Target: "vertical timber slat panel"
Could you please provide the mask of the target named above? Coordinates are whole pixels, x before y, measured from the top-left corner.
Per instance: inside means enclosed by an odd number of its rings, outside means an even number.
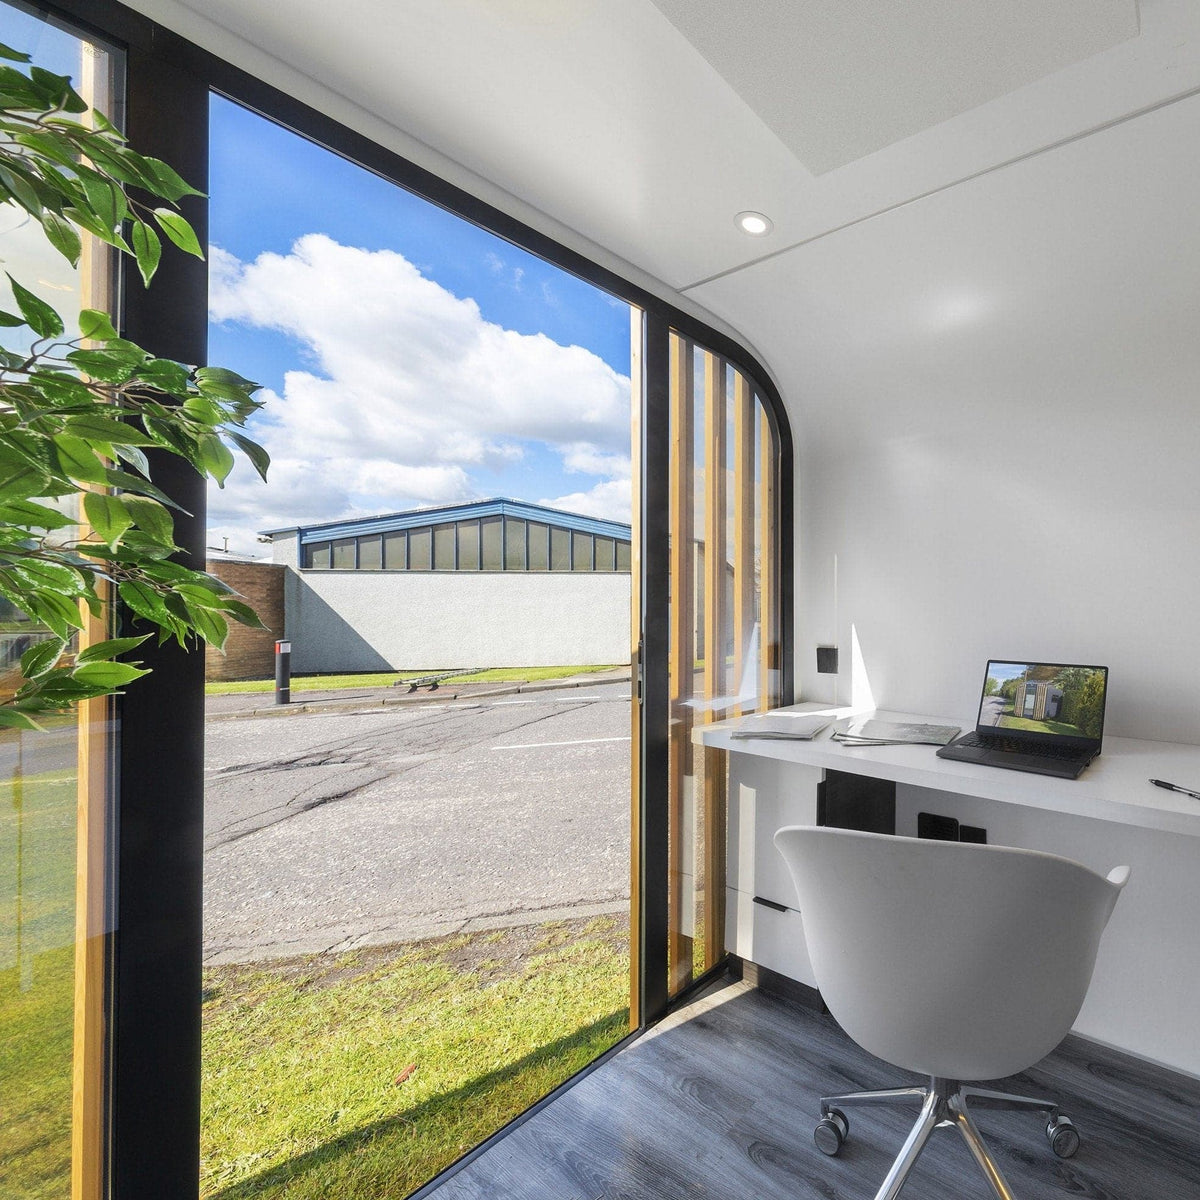
[[[779,703],[781,660],[779,642],[778,550],[777,489],[777,457],[770,424],[764,413],[760,413],[760,490],[759,519],[761,523],[760,636],[760,672],[759,703],[761,708],[773,708]]]
[[[692,344],[673,332],[670,342],[670,494],[671,510],[670,555],[670,830],[668,858],[669,902],[668,947],[668,992],[674,995],[691,980],[693,962],[692,939],[683,933],[685,832],[684,825],[684,781],[692,772],[692,708],[686,703],[692,698],[694,669],[694,525],[692,495],[694,476],[694,377]]]
[[[642,480],[643,360],[643,312],[636,307],[630,306],[631,456],[631,588],[630,634],[631,644],[631,727],[630,914],[630,989],[629,1022],[632,1031],[641,1025],[641,972],[642,902],[640,882],[642,878],[641,810],[643,801],[641,783],[641,750],[642,702],[640,682],[643,667],[641,652]]]
[[[733,678],[740,694],[749,671],[753,670],[756,685],[758,681],[758,664],[749,662],[756,619],[755,538],[755,407],[749,380],[738,371],[734,384],[734,550],[734,665]],[[757,704],[742,701],[733,715],[757,708]],[[760,628],[757,646],[765,645],[765,636]]]
[[[109,696],[80,702],[77,709],[76,910],[73,1054],[72,1059],[71,1200],[102,1200],[104,1192],[107,1073],[109,931],[111,922],[108,900],[111,865],[108,851],[112,748],[109,733],[115,705]],[[112,313],[116,294],[114,252],[94,237],[83,236],[79,267],[80,306]],[[92,107],[107,114],[114,112],[112,61],[107,53],[83,45],[80,93]],[[84,623],[77,642],[80,651],[111,636],[108,615],[94,616],[81,604]],[[111,590],[103,583],[96,588],[107,605]],[[80,538],[88,534],[80,511]]]
[[[721,357],[710,352],[705,354],[704,408],[705,418],[705,490],[704,669],[705,724],[728,715],[714,703],[728,693],[725,636],[727,617],[727,434],[726,413],[727,365]],[[726,754],[706,747],[703,753],[703,817],[698,838],[698,868],[704,885],[697,889],[697,910],[704,915],[704,967],[712,967],[724,952]]]

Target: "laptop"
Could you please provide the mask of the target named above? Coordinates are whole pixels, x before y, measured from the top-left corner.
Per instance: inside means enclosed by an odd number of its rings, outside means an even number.
[[[1101,750],[1108,667],[988,660],[976,729],[937,749],[938,757],[1065,778],[1076,778]]]

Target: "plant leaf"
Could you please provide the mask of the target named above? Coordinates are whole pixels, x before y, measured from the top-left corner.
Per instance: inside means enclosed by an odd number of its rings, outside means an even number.
[[[142,644],[151,636],[147,634],[139,636],[112,639],[96,643],[81,651],[75,661],[80,664],[91,662],[111,659],[121,654],[128,653]]]
[[[26,650],[21,656],[21,674],[28,679],[36,678],[45,674],[56,665],[66,646],[66,641],[55,638],[41,641]]]
[[[157,158],[146,156],[143,160],[145,167],[149,170],[159,187],[159,194],[171,201],[176,202],[186,195],[203,195],[204,193],[188,184],[168,164]]]
[[[81,664],[73,671],[73,678],[86,684],[107,689],[122,686],[149,673],[148,669],[139,667],[132,664],[106,661],[95,661]]]
[[[44,731],[43,727],[26,713],[9,706],[0,706],[0,726],[25,730],[40,732]]]
[[[84,496],[84,508],[90,525],[108,545],[115,547],[120,541],[123,534],[133,524],[133,520],[120,498],[97,492],[87,492]]]
[[[6,272],[12,290],[19,309],[27,324],[41,337],[60,337],[64,331],[62,319],[54,309],[20,284]]]
[[[9,525],[17,525],[31,529],[53,530],[63,528],[75,523],[72,518],[53,508],[23,499],[5,499],[0,505],[0,522]],[[9,492],[7,480],[4,486],[5,493]]]
[[[174,548],[174,525],[169,511],[156,500],[146,497],[131,495],[124,495],[120,499],[139,530],[151,539],[168,547]]]
[[[131,239],[132,245],[144,286],[148,287],[157,269],[161,256],[161,242],[157,235],[145,222],[138,219],[133,224]]]
[[[77,266],[81,252],[81,243],[79,235],[71,224],[50,210],[44,210],[41,216],[41,223],[48,240],[73,266]]]
[[[270,455],[261,445],[238,433],[230,430],[228,436],[246,455],[263,481],[267,481],[267,473],[270,463]]]
[[[79,326],[81,337],[97,340],[107,340],[117,338],[117,333],[108,314],[100,310],[92,309],[84,309],[80,311]]]
[[[199,258],[204,258],[203,253],[192,227],[181,215],[165,208],[155,208],[154,215],[160,227],[169,239],[182,250]]]
[[[89,483],[108,483],[107,470],[90,445],[85,441],[61,433],[53,439],[59,465],[63,473],[72,480]]]

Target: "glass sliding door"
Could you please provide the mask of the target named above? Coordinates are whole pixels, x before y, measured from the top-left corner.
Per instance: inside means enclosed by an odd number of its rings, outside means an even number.
[[[12,1200],[97,1200],[103,1197],[109,1025],[109,988],[113,710],[110,699],[82,703],[76,712],[43,719],[44,731],[0,730],[0,1193]],[[99,241],[85,237],[79,266],[74,269],[46,243],[40,227],[14,205],[0,206],[0,253],[7,271],[60,313],[68,332],[77,328],[80,308],[112,309],[114,261]],[[58,25],[1,5],[2,42],[31,55],[35,66],[68,77],[84,99],[120,125],[123,59],[117,52]],[[19,656],[51,632],[0,600],[0,694],[9,697],[19,684]],[[73,654],[109,636],[106,621],[92,617],[67,650]],[[52,535],[73,540],[88,536],[86,528],[76,524]],[[6,329],[5,348],[23,349]],[[0,307],[15,308],[6,295]]]
[[[265,652],[209,655],[206,751],[201,1195],[209,1199],[406,1196],[629,1033],[629,837],[631,513],[629,304],[222,97],[213,95],[210,110],[210,358],[263,383],[268,399],[252,430],[273,456],[267,485],[237,472],[207,499],[209,569],[241,591],[275,588],[281,598],[269,632],[252,634]],[[292,710],[280,719],[260,711],[272,703],[271,643],[290,641]]]
[[[675,995],[724,956],[726,765],[723,754],[694,746],[693,727],[780,704],[777,479],[779,453],[772,423],[748,376],[726,359],[674,331],[670,337],[669,383],[670,461],[668,872],[668,994]]]

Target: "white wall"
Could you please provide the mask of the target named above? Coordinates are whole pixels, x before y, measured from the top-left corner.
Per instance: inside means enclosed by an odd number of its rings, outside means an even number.
[[[832,699],[832,679],[815,673],[814,647],[836,639],[843,651],[840,699],[850,698],[850,630],[856,627],[875,699],[882,706],[973,720],[988,656],[1110,665],[1108,733],[1200,742],[1200,485],[1200,224],[1194,217],[1200,186],[1200,99],[1195,97],[830,235],[703,290],[706,299],[727,311],[748,308],[754,334],[778,372],[795,428],[798,469],[797,667],[804,698]]]
[[[292,641],[292,668],[296,673],[515,666],[620,664],[630,660],[630,574],[313,571],[289,571],[287,595],[287,635]]]
[[[795,430],[797,465],[797,679],[803,699],[833,700],[835,679],[815,673],[815,645],[836,641],[842,652],[837,698],[852,701],[852,635],[856,631],[875,703],[973,725],[988,657],[1106,664],[1111,667],[1106,734],[1200,743],[1200,224],[1195,217],[1200,185],[1200,98],[1194,97],[845,229],[701,290],[703,299],[748,323],[778,374]],[[1107,933],[1079,1032],[1200,1074],[1194,1000],[1200,988],[1200,841],[900,788],[900,832],[913,832],[918,806],[986,827],[991,841],[1051,850],[1104,869],[1129,861],[1135,870]]]

